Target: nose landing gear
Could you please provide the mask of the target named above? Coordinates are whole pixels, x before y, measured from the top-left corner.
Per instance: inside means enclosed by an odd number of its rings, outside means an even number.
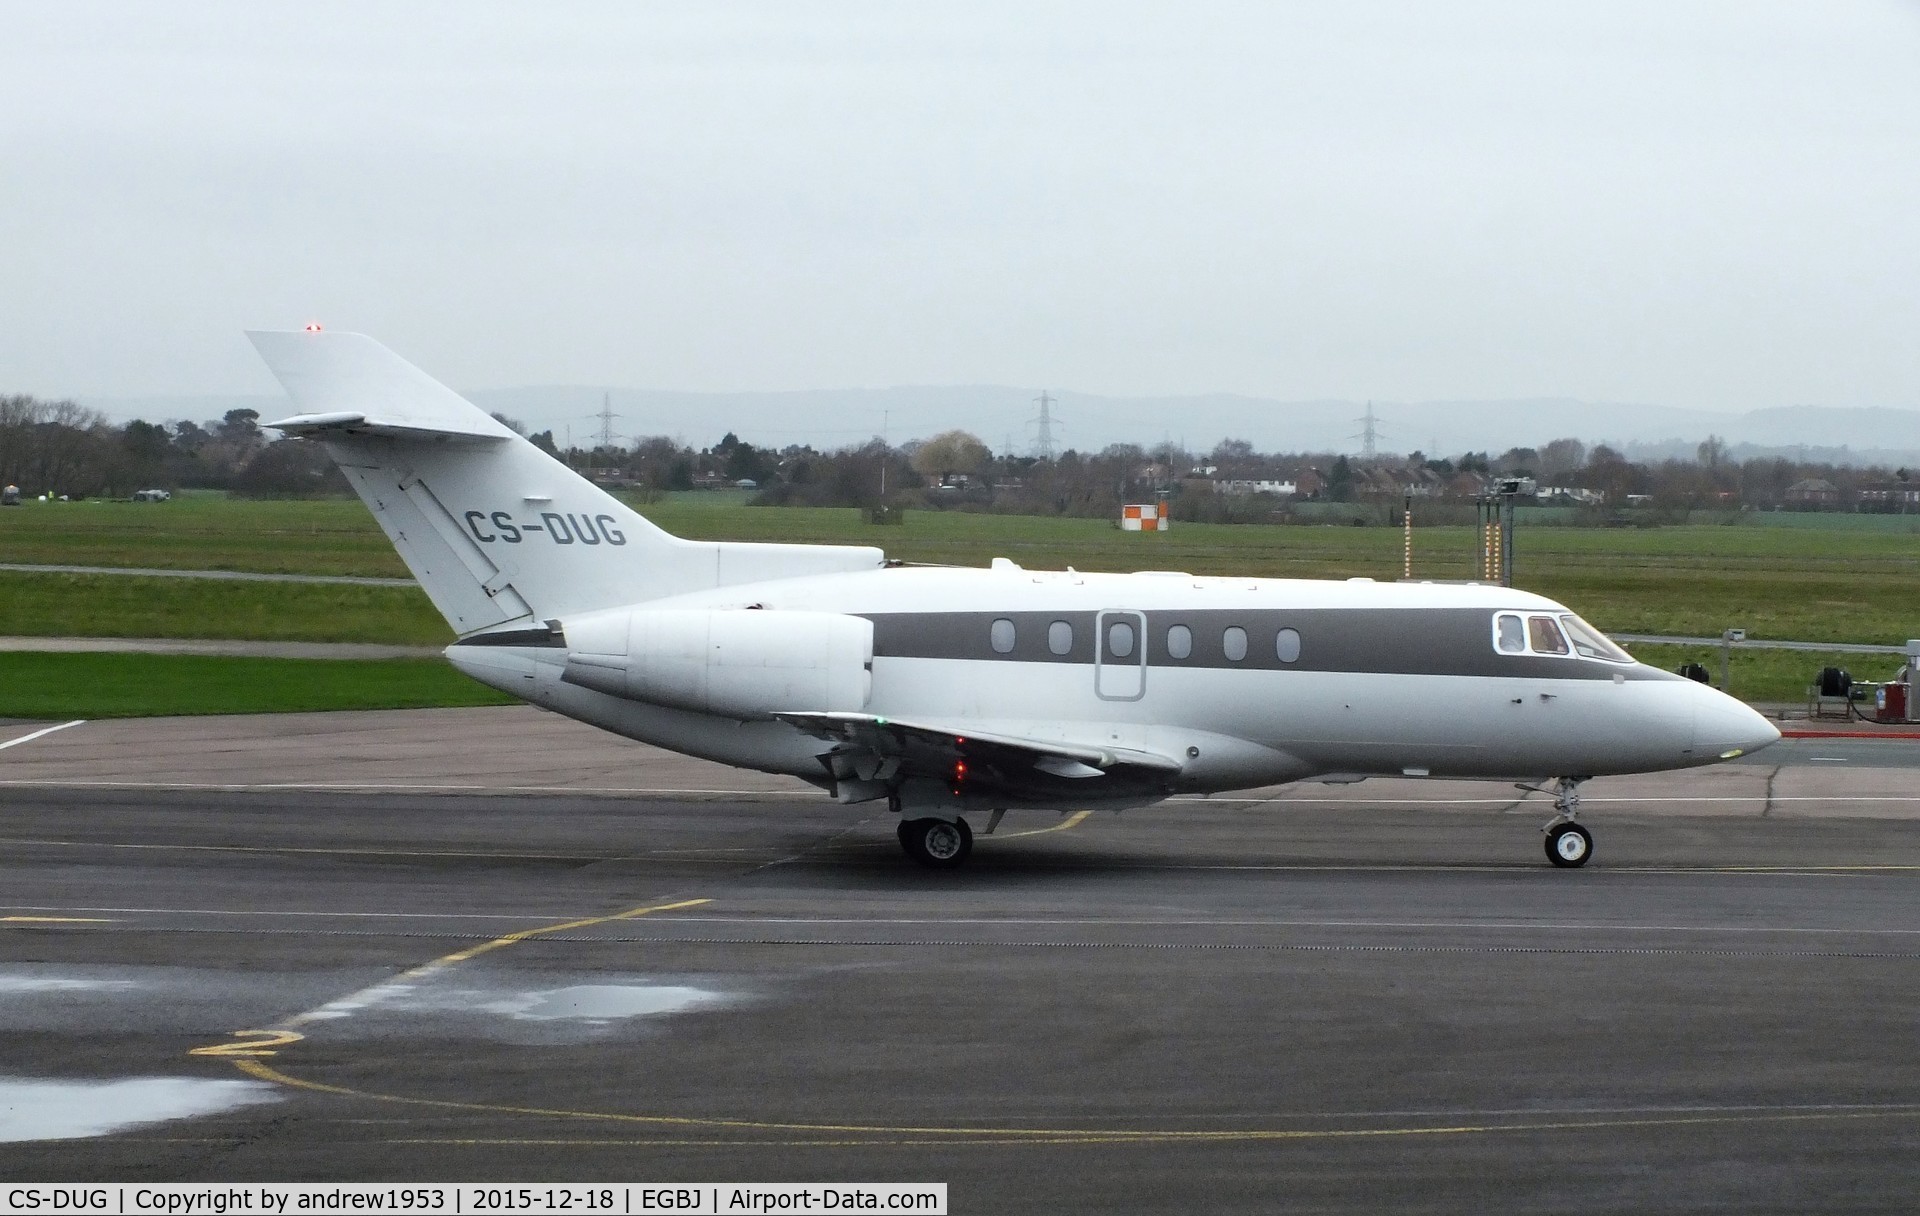
[[[1556,780],[1551,788],[1555,796],[1556,817],[1544,825],[1546,856],[1553,865],[1560,868],[1579,868],[1591,858],[1593,844],[1591,834],[1576,821],[1579,800],[1578,787],[1588,778],[1576,777],[1563,777]],[[1533,790],[1540,787],[1521,787]]]

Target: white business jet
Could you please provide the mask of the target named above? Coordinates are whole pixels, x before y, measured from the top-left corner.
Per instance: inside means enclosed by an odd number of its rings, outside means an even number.
[[[846,804],[885,799],[907,854],[930,867],[958,866],[972,849],[971,819],[985,817],[989,834],[1007,809],[1137,808],[1176,795],[1371,776],[1514,779],[1554,795],[1545,851],[1554,866],[1579,867],[1591,857],[1592,837],[1576,819],[1579,783],[1596,775],[1660,771],[1728,760],[1778,740],[1779,731],[1745,705],[1704,685],[1641,665],[1560,603],[1498,586],[1030,571],[1002,558],[987,569],[904,566],[872,547],[690,542],[667,533],[367,336],[310,330],[249,335],[301,412],[269,426],[323,442],[459,639],[445,652],[457,668],[486,685],[629,738],[732,765],[804,778]]]

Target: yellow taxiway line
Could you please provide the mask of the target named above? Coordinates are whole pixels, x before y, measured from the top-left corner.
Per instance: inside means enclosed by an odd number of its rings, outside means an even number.
[[[735,1137],[727,1140],[451,1138],[409,1141],[453,1146],[540,1145],[594,1145],[616,1147],[694,1143],[846,1146],[957,1144],[985,1146],[1030,1145],[1207,1144],[1477,1136],[1570,1131],[1773,1125],[1920,1118],[1920,1103],[1862,1109],[1791,1109],[1677,1112],[1628,1117],[1480,1121],[1424,1125],[1214,1129],[985,1127],[868,1123],[824,1123],[631,1113],[479,1102],[380,1092],[316,1081],[289,1074],[262,1060],[306,1037],[294,1028],[376,1002],[383,991],[405,988],[405,981],[422,979],[481,956],[538,937],[708,904],[704,898],[640,906],[610,915],[580,918],[505,934],[413,967],[390,980],[289,1018],[269,1029],[235,1032],[231,1041],[194,1049],[193,1055],[227,1057],[242,1073],[262,1081],[310,1093],[430,1109],[691,1131]],[[1366,1116],[1327,1112],[1305,1118],[1354,1120]],[[1071,828],[1090,812],[1082,812],[1043,832]]]
[[[787,1133],[816,1137],[807,1143],[861,1145],[874,1143],[873,1137],[893,1138],[881,1143],[1012,1144],[1195,1144],[1403,1138],[1622,1129],[1837,1122],[1920,1117],[1920,1105],[1911,1104],[1864,1110],[1762,1111],[1664,1115],[1603,1119],[1565,1119],[1363,1128],[1121,1129],[807,1123],[687,1116],[654,1115],[461,1101],[381,1093],[301,1079],[253,1059],[236,1059],[236,1066],[254,1078],[309,1092],[436,1109],[672,1128],[691,1128],[748,1133]],[[431,1140],[440,1144],[555,1144],[569,1141],[458,1139]],[[651,1140],[572,1141],[576,1144],[645,1145]],[[789,1144],[786,1140],[742,1139],[722,1143]]]
[[[1010,833],[996,834],[995,839],[1009,839],[1069,830],[1077,826],[1091,816],[1093,812],[1082,810],[1072,814],[1059,823],[1045,828],[1026,830]]]
[[[304,1040],[305,1035],[295,1028],[378,1003],[383,997],[407,988],[407,981],[421,979],[486,953],[549,934],[638,918],[653,913],[694,907],[710,903],[709,899],[694,899],[638,907],[603,916],[581,918],[509,933],[403,971],[396,977],[290,1017],[268,1028],[233,1031],[229,1040],[192,1049],[189,1055],[232,1058],[245,1072],[254,1058],[277,1055],[279,1049]]]
[[[74,924],[113,923],[112,918],[14,915],[0,917],[0,923],[25,924]]]

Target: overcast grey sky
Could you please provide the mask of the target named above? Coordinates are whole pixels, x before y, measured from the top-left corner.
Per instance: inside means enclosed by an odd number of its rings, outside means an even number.
[[[372,333],[453,385],[588,383],[699,390],[999,382],[1128,395],[1225,390],[1281,398],[1417,399],[1559,395],[1729,409],[1799,403],[1920,406],[1920,6],[1895,0],[1173,4],[234,4],[0,2],[0,390],[73,395],[273,391],[239,330],[322,322]]]

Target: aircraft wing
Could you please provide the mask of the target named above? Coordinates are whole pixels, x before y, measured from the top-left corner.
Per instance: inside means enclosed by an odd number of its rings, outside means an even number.
[[[824,758],[837,780],[890,780],[911,776],[950,782],[962,781],[979,793],[997,792],[1016,799],[1042,798],[1052,795],[1144,792],[1160,788],[1184,766],[1172,757],[1135,749],[1081,745],[859,713],[823,712],[776,712],[773,717],[838,746]]]

